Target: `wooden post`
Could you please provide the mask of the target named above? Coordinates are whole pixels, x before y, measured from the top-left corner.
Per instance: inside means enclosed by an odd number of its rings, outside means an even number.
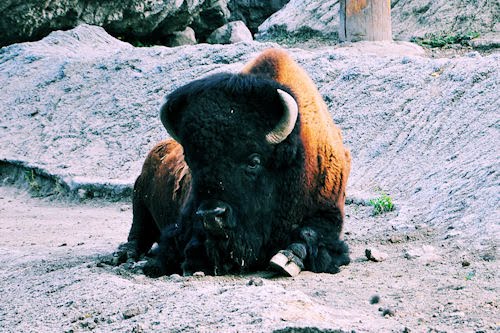
[[[356,42],[357,41],[369,41],[392,40],[390,8],[390,0],[340,0],[340,14],[339,35],[340,41]]]

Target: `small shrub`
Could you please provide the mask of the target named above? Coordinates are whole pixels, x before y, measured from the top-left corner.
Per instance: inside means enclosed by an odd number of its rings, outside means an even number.
[[[394,205],[390,196],[384,193],[381,193],[381,196],[377,198],[369,200],[369,204],[374,207],[373,214],[374,216],[381,214],[385,212],[389,212],[394,210]]]
[[[465,46],[469,45],[469,41],[480,36],[479,32],[466,32],[468,33],[448,34],[439,35],[435,34],[427,34],[423,37],[412,37],[411,41],[425,47],[431,47],[429,48],[439,47],[443,47],[454,44],[459,44]]]

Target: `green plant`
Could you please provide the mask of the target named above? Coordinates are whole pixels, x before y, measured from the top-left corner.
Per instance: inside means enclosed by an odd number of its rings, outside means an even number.
[[[385,193],[382,192],[380,196],[380,197],[372,199],[369,200],[369,205],[373,206],[373,215],[377,215],[381,214],[385,212],[389,212],[394,210],[394,205],[390,196]]]
[[[65,190],[63,186],[60,181],[56,181],[54,186],[52,194],[58,196],[60,196],[64,194],[65,192]]]
[[[38,193],[41,189],[41,185],[38,181],[35,174],[34,170],[29,170],[25,172],[25,179],[27,182],[31,190]]]
[[[435,34],[427,34],[423,37],[414,37],[410,40],[422,46],[429,47],[442,47],[453,44],[460,44],[465,46],[469,45],[469,41],[480,36],[479,32],[465,32],[467,33],[449,34],[443,34],[439,35]]]

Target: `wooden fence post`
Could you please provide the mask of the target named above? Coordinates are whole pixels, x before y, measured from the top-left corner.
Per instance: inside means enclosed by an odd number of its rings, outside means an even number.
[[[390,0],[340,0],[340,14],[339,35],[340,41],[354,42],[363,40],[368,41],[392,40],[390,5]]]

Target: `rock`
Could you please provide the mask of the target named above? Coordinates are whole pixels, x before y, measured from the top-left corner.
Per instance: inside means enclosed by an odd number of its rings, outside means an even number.
[[[252,286],[250,285],[257,286],[263,286],[264,283],[263,280],[264,279],[252,277],[247,284],[247,285]]]
[[[243,21],[252,33],[256,33],[258,31],[258,27],[271,15],[282,8],[290,0],[230,0],[228,5],[231,15],[230,20],[235,21],[239,20]]]
[[[132,328],[132,329],[131,333],[143,333],[147,331],[140,325],[138,324],[136,325]]]
[[[170,36],[168,44],[169,46],[173,47],[185,45],[193,45],[197,43],[196,37],[195,36],[195,32],[192,28],[188,27],[185,30],[181,31],[175,32]]]
[[[228,8],[228,0],[213,0],[209,1],[205,1],[199,14],[194,17],[191,25],[195,30],[197,35],[201,41],[204,41],[215,29],[224,25],[229,22],[230,16],[231,14]]]
[[[81,328],[88,330],[92,330],[96,328],[97,327],[96,323],[89,319],[84,321],[83,321],[79,323]]]
[[[213,0],[204,2],[199,14],[194,16],[191,25],[196,32],[198,39],[202,41],[206,41],[207,37],[213,32],[215,28],[221,27],[229,22],[240,21],[244,22],[252,33],[256,33],[259,25],[263,22],[272,14],[283,7],[289,0],[274,0],[270,1],[262,0]]]
[[[87,198],[87,191],[84,189],[78,189],[77,194],[78,198],[82,200],[86,198]]]
[[[370,304],[378,304],[380,301],[380,296],[378,295],[373,295],[370,299]]]
[[[124,311],[123,311],[122,315],[124,319],[129,319],[136,316],[141,314],[145,311],[139,308],[135,307],[136,308],[130,308]]]
[[[496,260],[496,256],[495,251],[497,250],[493,249],[492,250],[481,254],[480,257],[482,259],[485,261],[491,262]]]
[[[253,40],[252,34],[242,21],[234,21],[236,22],[231,22],[213,31],[207,39],[207,42],[213,44],[231,44],[239,42],[248,42]]]
[[[388,254],[385,253],[376,249],[372,249],[365,249],[365,254],[368,260],[376,262],[381,262],[387,259],[388,258]]]
[[[137,0],[127,0],[116,2],[110,1],[62,0],[58,1],[14,0],[5,0],[0,5],[0,47],[18,42],[37,40],[47,35],[52,31],[71,28],[83,23],[104,27],[111,34],[131,41],[156,42],[176,38],[169,35],[176,35],[178,31],[183,31],[187,26],[191,26],[199,38],[204,41],[213,30],[231,21],[241,20],[250,24],[254,32],[263,21],[287,2],[287,0],[260,1],[240,0],[233,0],[228,4],[229,0],[191,0],[187,1]],[[177,45],[185,45],[194,39],[190,38]]]
[[[395,314],[394,310],[393,310],[389,308],[385,308],[381,309],[378,310],[381,310],[382,314],[382,316],[387,317],[391,317],[395,315]]]
[[[177,274],[173,273],[175,274],[171,274],[169,277],[172,281],[176,282],[183,281],[184,278],[181,275]]]
[[[406,250],[405,249],[404,256],[404,257],[410,260],[414,260],[416,259],[425,263],[442,260],[441,259],[441,257],[436,253],[436,249],[434,247],[427,245],[425,245],[421,247],[423,248],[417,248]]]
[[[122,36],[130,38],[151,38],[155,35],[166,35],[184,29],[200,11],[205,0],[171,1],[154,0],[150,1],[140,0],[126,0],[117,2],[109,1],[104,2],[79,0],[43,1],[29,0],[25,1],[17,0],[10,0],[0,6],[0,30],[2,34],[0,41],[0,46],[21,41],[33,40],[43,37],[51,31],[73,27],[82,22],[103,27],[108,31],[116,36]]]

